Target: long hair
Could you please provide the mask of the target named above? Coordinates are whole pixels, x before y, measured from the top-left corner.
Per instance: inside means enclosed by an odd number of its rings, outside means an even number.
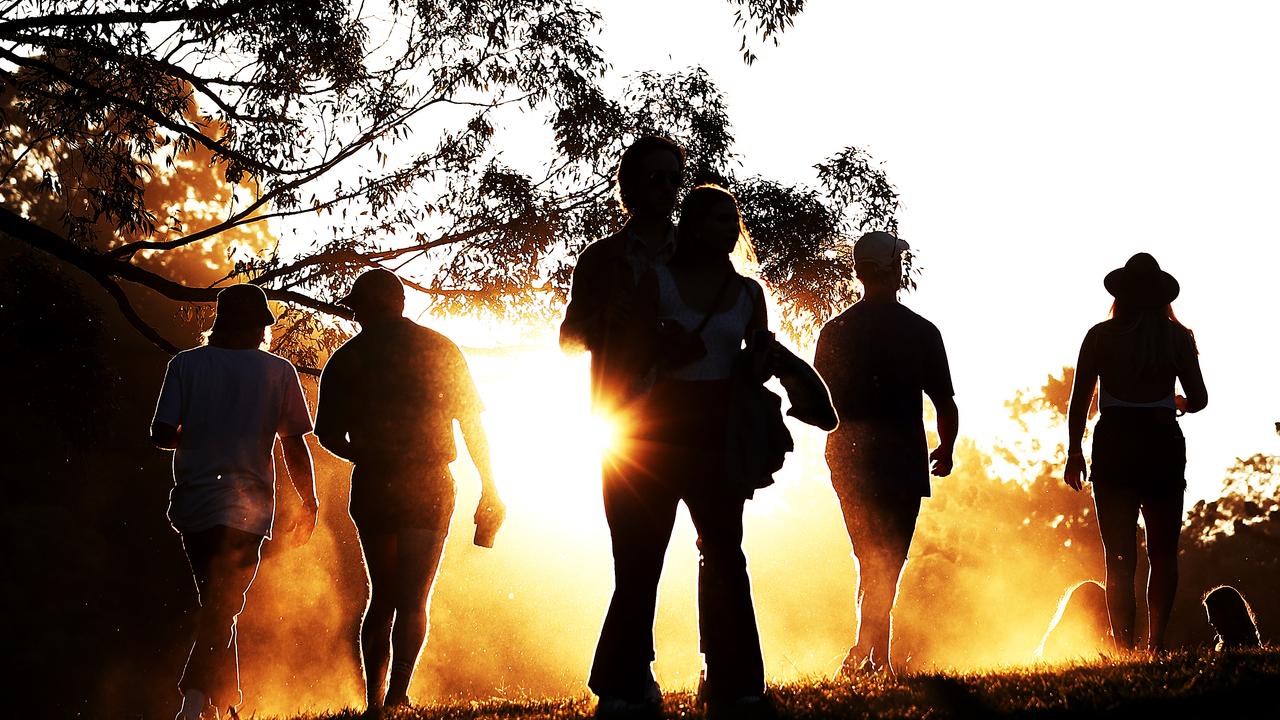
[[[246,345],[259,337],[258,349],[269,350],[271,342],[271,327],[261,327],[263,328],[237,326],[230,323],[219,323],[216,318],[213,327],[201,334],[202,344],[225,347],[229,346]],[[254,335],[258,331],[262,335]]]
[[[1257,647],[1261,645],[1260,633],[1257,627],[1256,617],[1251,607],[1238,590],[1228,585],[1219,585],[1206,593],[1202,600],[1208,619],[1218,636],[1217,650],[1240,647]]]
[[[706,218],[712,209],[719,203],[726,200],[733,204],[738,220],[739,231],[737,249],[741,251],[746,262],[753,264],[756,260],[754,249],[735,197],[730,191],[718,185],[706,184],[693,188],[680,203],[679,220],[676,231],[676,248],[669,264],[676,266],[695,264],[701,259],[696,249],[698,240],[693,235],[693,228]]]
[[[619,160],[616,175],[618,201],[624,213],[628,215],[632,214],[630,199],[634,196],[634,190],[645,179],[639,176],[644,158],[655,152],[668,152],[676,156],[682,169],[686,161],[686,153],[683,147],[669,138],[657,135],[645,135],[640,137],[624,150]]]
[[[1139,372],[1165,367],[1178,367],[1176,340],[1183,335],[1188,338],[1195,350],[1194,332],[1179,321],[1170,303],[1159,307],[1138,304],[1117,298],[1112,304],[1109,316],[1123,326],[1128,326],[1123,332],[1137,334],[1137,351],[1133,358],[1134,368]]]

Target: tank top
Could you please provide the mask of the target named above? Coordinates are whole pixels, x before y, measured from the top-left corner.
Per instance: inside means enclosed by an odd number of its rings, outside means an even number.
[[[1110,393],[1100,381],[1098,405],[1100,410],[1111,408],[1151,408],[1176,410],[1175,392],[1171,390],[1168,396],[1157,401],[1145,402],[1132,402],[1118,398]]]
[[[748,291],[738,292],[737,300],[730,309],[713,314],[707,321],[700,334],[706,350],[706,355],[694,362],[669,372],[665,377],[681,380],[724,380],[731,376],[735,359],[740,349],[753,312],[753,305]],[[676,321],[686,331],[693,331],[704,319],[706,312],[688,306],[680,295],[674,277],[666,266],[659,265],[654,268],[659,288],[659,318]],[[731,277],[726,292],[731,292],[734,281]]]

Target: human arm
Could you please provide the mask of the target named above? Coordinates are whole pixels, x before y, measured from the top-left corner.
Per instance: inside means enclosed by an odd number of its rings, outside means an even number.
[[[323,447],[332,454],[348,462],[355,463],[355,455],[353,447],[346,433],[345,432],[339,433],[333,431],[329,431],[324,433],[317,432],[317,439],[321,445]]]
[[[301,545],[308,542],[316,526],[318,514],[318,507],[312,458],[305,437],[314,429],[296,369],[286,361],[283,365],[282,377],[283,393],[276,433],[280,439],[280,446],[291,483],[300,498],[307,515],[298,534],[292,536],[294,544]]]
[[[294,536],[296,545],[307,544],[316,527],[318,518],[318,501],[316,491],[312,458],[304,434],[280,438],[286,469],[293,487],[300,497],[303,508],[307,511],[306,521],[299,525],[301,535]]]
[[[958,435],[959,419],[957,406],[952,396],[935,397],[930,396],[936,411],[939,445],[930,454],[930,460],[932,464],[931,474],[938,477],[947,477],[953,469],[953,460],[954,448]]]
[[[598,348],[607,320],[606,315],[607,279],[604,275],[604,269],[596,259],[598,252],[594,246],[588,246],[581,254],[572,274],[569,301],[560,327],[559,340],[562,351],[568,354],[577,354]]]
[[[323,370],[319,386],[315,428],[316,437],[322,447],[332,454],[349,462],[355,462],[355,453],[348,436],[347,419],[347,405],[352,389],[343,368],[343,361],[340,349],[330,359]]]
[[[746,288],[752,303],[752,314],[747,326],[747,336],[758,330],[769,330],[768,314],[763,287],[757,281],[745,277]]]
[[[1178,379],[1187,396],[1177,396],[1178,409],[1188,413],[1195,413],[1205,408],[1209,400],[1193,338],[1188,334],[1182,341],[1179,351],[1179,364]]]
[[[496,515],[499,523],[505,516],[505,507],[499,496],[492,469],[488,437],[477,413],[458,420],[467,450],[477,470],[481,484],[481,497],[474,516],[474,520],[478,525],[486,515]]]
[[[1087,468],[1082,449],[1082,440],[1098,379],[1098,369],[1094,333],[1090,330],[1082,344],[1075,371],[1073,388],[1068,409],[1068,452],[1064,480],[1068,486],[1077,491],[1081,490],[1087,478]]]
[[[182,392],[180,356],[176,356],[168,363],[150,430],[150,438],[154,445],[165,450],[176,450],[181,441]]]
[[[180,442],[181,432],[180,427],[176,427],[160,421],[153,421],[150,432],[151,440],[156,447],[166,450],[176,450]]]
[[[492,516],[500,524],[505,515],[505,507],[499,496],[492,467],[488,437],[480,418],[484,406],[463,355],[455,346],[450,350],[448,375],[450,379],[452,410],[453,417],[458,421],[465,445],[479,476],[481,487],[481,497],[474,516],[475,523],[480,524],[485,515]]]
[[[931,472],[935,477],[947,477],[953,469],[954,448],[958,435],[959,419],[957,406],[954,400],[954,389],[949,368],[949,362],[941,335],[937,328],[930,325],[929,330],[924,336],[922,351],[922,367],[921,388],[931,401],[935,409],[939,444],[930,454]]]

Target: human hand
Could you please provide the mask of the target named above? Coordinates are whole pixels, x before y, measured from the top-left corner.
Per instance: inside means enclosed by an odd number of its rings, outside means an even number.
[[[492,548],[494,544],[494,539],[505,518],[505,507],[497,496],[495,492],[484,492],[482,496],[474,517],[476,528],[473,543],[479,547]]]
[[[932,464],[931,475],[938,477],[946,477],[953,471],[953,453],[951,448],[946,448],[939,446],[930,453],[930,460]]]
[[[1074,490],[1079,491],[1083,488],[1084,483],[1087,479],[1087,467],[1082,451],[1076,450],[1068,453],[1067,463],[1064,475],[1064,480],[1066,484]]]
[[[1175,397],[1175,407],[1178,413],[1186,413],[1187,409],[1187,401],[1186,397],[1178,393]]]
[[[506,513],[505,505],[495,491],[486,491],[482,494],[473,517],[474,523],[478,525],[484,522],[493,522],[500,525],[505,519]]]

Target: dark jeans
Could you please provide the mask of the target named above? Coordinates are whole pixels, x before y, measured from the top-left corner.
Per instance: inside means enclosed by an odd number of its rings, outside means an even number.
[[[724,481],[724,444],[716,442],[720,418],[708,416],[727,407],[727,387],[699,387],[703,383],[682,383],[675,387],[654,388],[658,407],[650,410],[650,417],[662,418],[663,410],[679,407],[680,422],[658,422],[658,430],[633,438],[626,449],[606,459],[604,470],[604,505],[613,545],[615,586],[595,655],[588,687],[597,695],[639,700],[653,683],[650,664],[655,658],[653,631],[658,585],[679,502],[685,501],[698,534],[699,563],[699,629],[707,674],[703,693],[709,699],[730,699],[764,692],[764,669],[745,556],[741,548],[743,500]]]
[[[217,526],[203,531],[182,534],[182,539],[196,583],[199,605],[196,637],[179,684],[180,691],[199,690],[208,696],[210,703],[222,708],[241,703],[238,674],[236,618],[244,608],[246,593],[256,575],[263,537],[224,526]]]

